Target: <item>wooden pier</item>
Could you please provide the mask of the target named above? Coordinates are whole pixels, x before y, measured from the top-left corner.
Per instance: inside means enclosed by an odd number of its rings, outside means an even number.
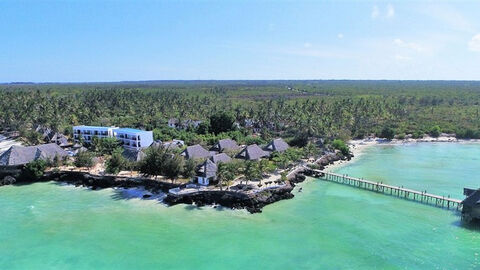
[[[351,177],[350,176],[316,170],[310,170],[318,177],[323,180],[347,185],[393,196],[408,200],[412,200],[426,204],[433,205],[444,208],[456,210],[461,210],[462,206],[462,201],[457,199],[450,198],[450,196],[446,197],[428,193],[425,191],[418,191],[401,187],[392,186],[378,182],[374,182],[363,179]]]

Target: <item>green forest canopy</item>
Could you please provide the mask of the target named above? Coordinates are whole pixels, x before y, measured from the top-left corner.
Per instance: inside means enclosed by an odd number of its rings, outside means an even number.
[[[468,81],[147,81],[143,82],[64,84],[34,84],[24,83],[0,85],[0,128],[17,130],[30,128],[38,124],[46,125],[60,131],[67,130],[73,125],[113,125],[151,129],[164,127],[169,118],[207,120],[221,110],[228,112],[240,123],[246,119],[254,119],[270,134],[291,137],[305,134],[312,136],[350,138],[359,138],[372,133],[380,134],[385,127],[394,129],[396,134],[417,134],[430,131],[434,127],[439,126],[442,132],[456,133],[464,137],[480,137],[480,82]]]

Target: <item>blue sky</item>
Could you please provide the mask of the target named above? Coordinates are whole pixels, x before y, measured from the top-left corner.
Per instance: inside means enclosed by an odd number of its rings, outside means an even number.
[[[73,82],[96,81],[199,79],[430,79],[480,80],[480,1],[240,1],[229,0],[215,1],[17,1],[1,0],[0,8],[0,82],[24,81],[43,82]]]

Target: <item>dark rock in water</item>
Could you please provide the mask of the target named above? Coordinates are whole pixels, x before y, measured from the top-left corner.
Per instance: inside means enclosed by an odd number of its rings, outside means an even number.
[[[198,206],[211,205],[219,205],[234,209],[245,209],[251,213],[260,213],[262,208],[267,205],[280,200],[293,198],[295,196],[291,192],[293,187],[288,180],[285,186],[271,189],[267,189],[253,193],[248,193],[241,189],[234,189],[221,191],[217,190],[211,191],[205,191],[180,195],[176,195],[168,194],[164,201],[167,205],[186,204],[190,204],[194,203]],[[240,187],[246,188],[245,184]],[[239,190],[237,191],[231,191],[233,190]]]
[[[307,176],[312,176],[313,175],[313,171],[311,170],[306,170],[302,173]]]
[[[5,185],[9,185],[13,184],[18,180],[12,176],[6,176],[1,180],[0,181],[0,186]]]
[[[145,198],[149,198],[153,196],[150,194],[145,194],[141,197]]]
[[[302,174],[297,174],[294,178],[289,181],[294,184],[304,182],[306,178],[306,176]]]
[[[60,172],[50,172],[45,174],[43,181],[47,181],[58,178],[59,181],[72,184],[78,187],[79,186],[92,187],[92,190],[114,187],[130,188],[139,187],[143,187],[147,190],[152,191],[157,191],[168,192],[169,189],[180,186],[180,184],[176,184],[158,181],[150,179],[143,179],[139,180],[126,177],[119,177],[106,175],[102,176],[89,174],[89,173],[74,171],[62,171]]]

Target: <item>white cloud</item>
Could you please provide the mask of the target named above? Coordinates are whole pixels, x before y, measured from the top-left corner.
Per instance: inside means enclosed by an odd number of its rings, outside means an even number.
[[[449,27],[458,31],[467,32],[474,32],[474,28],[470,22],[464,15],[452,6],[445,4],[436,3],[428,6],[423,11],[423,13],[428,15],[433,18],[438,20],[449,26]]]
[[[380,18],[389,19],[393,18],[395,15],[395,10],[393,5],[389,4],[388,4],[384,13],[383,9],[382,12],[379,7],[376,5],[375,5],[372,7],[371,18],[374,19]]]
[[[480,34],[478,34],[473,37],[472,38],[468,44],[470,50],[476,52],[480,52]]]
[[[416,51],[417,52],[423,52],[427,51],[427,48],[417,43],[411,42],[406,42],[398,38],[396,39],[394,39],[393,43],[399,47],[404,48],[405,48]]]
[[[387,7],[387,13],[386,17],[389,18],[393,18],[395,15],[395,10],[394,8],[390,3]]]
[[[345,36],[341,33],[340,33],[336,36],[340,39],[343,39],[344,37]]]
[[[306,42],[305,44],[304,42],[304,47],[307,48],[313,47],[312,46],[312,44],[308,42]]]
[[[395,60],[400,61],[409,61],[413,59],[411,57],[397,54],[397,55],[394,56]]]
[[[380,13],[380,11],[378,7],[379,6],[374,5],[372,9],[371,16],[372,19],[377,19],[375,18],[379,17]]]

